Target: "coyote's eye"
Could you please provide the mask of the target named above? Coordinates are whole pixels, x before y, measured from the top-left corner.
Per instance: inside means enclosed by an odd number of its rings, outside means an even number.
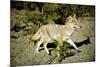
[[[72,24],[77,25],[77,22],[75,21],[72,22],[74,23]]]

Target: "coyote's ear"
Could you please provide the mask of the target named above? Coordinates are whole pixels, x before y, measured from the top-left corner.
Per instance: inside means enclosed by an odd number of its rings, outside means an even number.
[[[74,13],[73,18],[76,18],[76,14],[75,15]]]
[[[70,16],[69,15],[68,20],[71,20],[73,18]]]

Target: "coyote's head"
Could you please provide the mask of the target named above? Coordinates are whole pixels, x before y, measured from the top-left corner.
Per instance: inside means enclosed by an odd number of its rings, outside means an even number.
[[[71,27],[71,28],[76,30],[76,31],[80,30],[81,26],[80,27],[79,22],[76,18],[76,15],[74,14],[73,16],[69,16],[68,18],[68,22],[65,24],[70,27]]]

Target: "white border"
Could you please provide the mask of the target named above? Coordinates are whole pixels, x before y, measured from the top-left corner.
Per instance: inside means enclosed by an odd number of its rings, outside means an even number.
[[[4,1],[6,0],[2,0],[0,3],[0,67],[5,67],[9,66],[10,58],[10,53],[9,55],[10,51],[10,8],[9,10],[10,6],[10,1],[8,0]]]
[[[15,0],[18,1],[27,1],[40,2],[49,2],[53,3],[51,2],[56,3],[65,3],[72,4],[76,4],[89,5],[95,5],[95,0]]]

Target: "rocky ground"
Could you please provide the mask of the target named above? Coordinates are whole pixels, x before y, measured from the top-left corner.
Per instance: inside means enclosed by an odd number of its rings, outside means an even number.
[[[17,32],[11,31],[11,35],[14,35],[11,38],[11,65],[33,65],[48,64],[55,64],[59,63],[57,60],[58,57],[56,57],[56,53],[49,48],[51,51],[51,55],[49,55],[46,53],[45,52],[42,46],[40,49],[40,53],[38,55],[35,51],[36,46],[33,43],[30,39],[30,35],[22,36],[24,35],[20,36],[17,36],[17,34],[22,34],[22,32],[20,31],[16,33]],[[69,63],[84,62],[88,62],[95,61],[95,36],[94,31],[95,33],[95,28],[94,28],[95,23],[94,23],[95,21],[93,17],[92,18],[88,18],[89,17],[85,18],[81,18],[80,20],[82,27],[82,28],[80,32],[75,32],[72,37],[71,37],[74,42],[75,42],[78,47],[80,51],[80,52],[75,51],[72,47],[71,50],[68,51],[68,53],[69,55],[64,58],[66,59],[63,59],[60,63]]]

